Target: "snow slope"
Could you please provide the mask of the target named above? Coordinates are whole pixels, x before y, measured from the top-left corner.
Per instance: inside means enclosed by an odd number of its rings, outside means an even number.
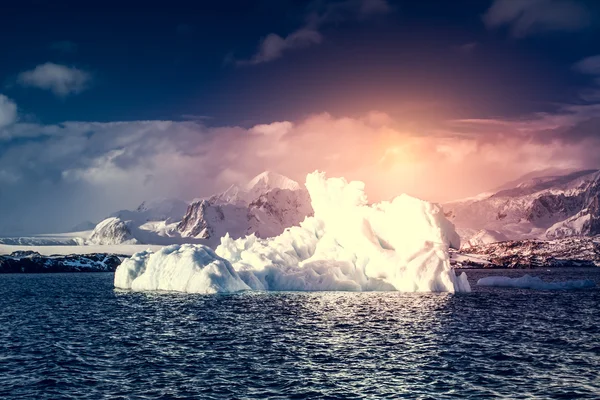
[[[0,244],[0,255],[9,254],[19,251],[33,251],[45,256],[54,255],[88,254],[103,253],[128,256],[145,250],[156,251],[160,250],[164,246],[158,245],[134,245],[130,244],[108,245],[41,245],[37,246],[21,245],[8,245]]]
[[[539,176],[526,180],[518,181],[516,186],[503,189],[490,196],[448,203],[443,206],[447,216],[454,223],[461,234],[464,242],[481,230],[497,233],[498,238],[515,240],[536,238],[543,239],[552,239],[573,236],[592,236],[600,233],[600,208],[597,203],[600,192],[600,172],[596,170],[586,170],[558,176]],[[488,236],[487,240],[493,239]]]
[[[80,232],[75,232],[52,234],[41,234],[33,236],[17,237],[0,237],[0,245],[25,246],[76,246],[83,245],[92,233],[92,231],[82,231]]]
[[[285,228],[298,225],[306,216],[313,215],[308,192],[296,182],[284,176],[270,172],[265,172],[252,179],[243,189],[233,186],[221,194],[197,201],[190,205],[177,228],[181,236],[189,238],[205,239],[208,246],[216,246],[225,234],[237,238],[253,233],[262,238],[271,237],[281,234]]]
[[[222,193],[196,201],[189,205],[176,199],[163,200],[150,203],[144,203],[134,211],[122,210],[98,224],[90,236],[89,242],[93,244],[129,244],[142,243],[167,245],[189,243],[203,244],[213,247],[217,246],[222,236],[228,233],[231,237],[238,238],[254,232],[260,237],[271,237],[282,233],[285,228],[299,224],[306,216],[312,214],[308,192],[296,182],[284,176],[270,172],[264,172],[242,186],[234,185]]]
[[[219,244],[221,237],[228,233],[231,237],[238,238],[254,232],[260,237],[271,237],[282,233],[285,228],[299,224],[305,217],[312,214],[308,192],[296,182],[284,176],[270,172],[263,172],[243,186],[234,185],[224,192],[190,204],[178,199],[160,199],[144,202],[134,210],[119,210],[97,224],[89,231],[60,234],[38,235],[27,237],[10,237],[0,238],[0,244],[20,246],[55,246],[141,244],[165,245],[191,243],[196,244],[205,244],[214,248]]]
[[[152,201],[144,202],[135,210],[120,210],[96,225],[89,237],[88,243],[98,245],[133,244],[139,243],[156,244],[170,244],[182,242],[179,234],[176,230],[176,223],[186,211],[189,204],[179,199],[158,199]]]
[[[340,290],[351,291],[374,290],[429,291],[471,291],[465,273],[458,278],[450,268],[448,247],[459,248],[460,242],[452,224],[448,222],[439,206],[404,195],[399,196],[390,202],[368,205],[363,182],[350,182],[337,178],[326,179],[325,174],[316,172],[307,176],[306,184],[315,214],[273,238],[261,239],[253,234],[236,240],[226,235],[214,253],[204,245],[182,245],[169,247],[156,253],[144,252],[124,261],[115,274],[114,287],[137,290],[169,290],[198,293],[226,292],[249,289],[258,290]]]
[[[168,198],[164,199],[157,199],[142,202],[135,210],[121,210],[112,214],[110,217],[115,217],[124,220],[132,220],[139,224],[140,224],[150,221],[165,221],[168,223],[178,221],[186,210],[189,204],[183,200],[172,198]]]
[[[501,232],[496,231],[492,230],[482,229],[470,237],[467,243],[463,244],[462,248],[467,249],[471,247],[479,246],[485,244],[500,242],[509,240],[507,236]]]

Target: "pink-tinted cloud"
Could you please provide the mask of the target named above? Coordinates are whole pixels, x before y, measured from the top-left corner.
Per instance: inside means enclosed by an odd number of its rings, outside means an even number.
[[[134,207],[143,200],[156,197],[177,197],[188,199],[212,194],[234,183],[244,182],[264,170],[273,170],[303,182],[306,174],[319,168],[331,175],[366,181],[370,200],[388,199],[404,192],[433,201],[447,201],[484,192],[531,171],[551,168],[588,168],[600,165],[598,130],[600,126],[600,104],[563,106],[554,113],[538,113],[516,119],[467,119],[433,122],[425,116],[421,119],[397,118],[384,112],[377,111],[350,117],[319,113],[298,121],[280,121],[256,125],[252,127],[208,127],[200,121],[144,121],[101,123],[68,122],[60,125],[42,125],[15,123],[0,128],[0,182],[5,189],[0,200],[0,209],[12,210],[0,225],[22,223],[30,229],[34,226],[44,230],[67,228],[83,220],[102,218],[117,209]]]

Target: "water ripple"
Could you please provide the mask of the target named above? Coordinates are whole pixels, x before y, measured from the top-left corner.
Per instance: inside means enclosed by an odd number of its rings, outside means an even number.
[[[473,294],[331,293],[248,293],[209,296],[166,293],[135,293],[112,290],[112,274],[54,274],[0,276],[0,294],[4,302],[0,312],[0,398],[66,399],[251,398],[316,398],[339,399],[396,398],[448,399],[453,398],[599,398],[600,320],[597,316],[600,289],[557,293],[479,287]],[[582,269],[585,278],[600,281],[600,271]],[[471,272],[474,281],[487,272]],[[565,275],[577,275],[577,271],[569,270]]]

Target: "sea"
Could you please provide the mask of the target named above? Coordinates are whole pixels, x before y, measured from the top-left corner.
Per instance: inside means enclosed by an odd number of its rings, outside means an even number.
[[[366,293],[330,292],[250,292],[214,295],[197,295],[174,293],[138,293],[113,289],[113,273],[26,274],[0,275],[0,399],[429,399],[600,399],[600,269],[572,269],[543,270],[467,270],[473,290],[472,294],[372,292]],[[475,286],[477,279],[490,275],[520,276],[526,273],[551,281],[591,279],[599,286],[587,290],[545,291]]]

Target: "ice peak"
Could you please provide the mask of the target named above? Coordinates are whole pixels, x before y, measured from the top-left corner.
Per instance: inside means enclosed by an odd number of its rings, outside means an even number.
[[[300,189],[300,184],[297,182],[289,178],[271,171],[266,171],[254,177],[247,185],[246,188],[249,191],[269,189],[277,188],[282,189],[296,190]]]

